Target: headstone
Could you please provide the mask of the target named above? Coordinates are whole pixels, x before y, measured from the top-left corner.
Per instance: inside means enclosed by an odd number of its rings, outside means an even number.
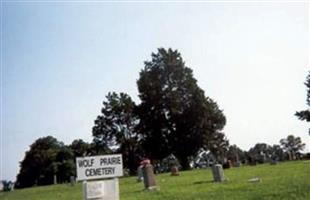
[[[225,180],[224,173],[222,165],[218,164],[214,165],[213,164],[212,169],[213,177],[215,182],[223,182]]]
[[[94,181],[84,182],[83,185],[85,193],[84,194],[84,199],[87,200],[119,200],[119,187],[118,180],[116,177],[115,179],[111,179],[102,181]]]
[[[54,176],[54,184],[57,184],[57,177],[55,173]]]
[[[236,161],[234,165],[234,167],[240,167],[241,166],[241,162],[240,161]]]
[[[278,162],[276,159],[272,159],[270,163],[271,165],[275,165],[279,163]]]
[[[157,189],[155,178],[153,166],[150,164],[146,164],[145,166],[144,164],[143,171],[143,177],[145,189],[152,190]]]
[[[140,165],[137,170],[137,176],[138,174],[137,181],[139,182],[143,181],[143,165]]]
[[[224,170],[225,169],[228,169],[232,167],[232,163],[231,160],[227,160],[223,165]]]
[[[75,185],[76,181],[74,176],[70,176],[70,185],[73,186]]]
[[[254,178],[250,179],[247,181],[251,183],[261,182],[261,178],[257,177]]]
[[[255,158],[251,157],[249,159],[249,165],[251,166],[255,166],[257,163]]]
[[[171,176],[179,176],[179,171],[177,166],[175,165],[174,164],[171,168]]]

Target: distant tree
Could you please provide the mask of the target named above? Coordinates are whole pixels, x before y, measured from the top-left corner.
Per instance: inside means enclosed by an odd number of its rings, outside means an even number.
[[[215,157],[218,163],[222,163],[223,164],[225,163],[227,158],[227,154],[229,151],[229,142],[225,135],[224,134],[220,132],[216,132],[215,134],[210,134],[206,136],[205,137],[205,141],[206,145]]]
[[[129,169],[131,174],[135,173],[138,163],[138,152],[139,148],[138,144],[139,140],[139,137],[135,130],[138,120],[136,116],[134,111],[136,106],[128,94],[122,93],[118,94],[114,92],[113,93],[109,93],[106,97],[107,100],[103,102],[103,107],[100,114],[95,121],[95,124],[93,128],[94,143],[96,147],[109,148],[114,149],[114,152],[122,153],[124,165]]]
[[[76,168],[74,160],[74,154],[71,148],[67,146],[62,146],[58,152],[56,158],[55,162],[56,166],[55,166],[57,170],[56,169],[57,181],[59,183],[63,183],[69,181],[71,176],[75,176],[76,174]]]
[[[307,120],[305,121],[310,122],[310,70],[309,73],[306,79],[305,86],[306,84],[307,90],[307,97],[306,101],[307,103],[308,109],[301,111],[295,113],[296,116],[301,120]],[[310,133],[310,128],[309,130],[309,135]]]
[[[284,151],[283,150],[280,145],[273,145],[271,148],[271,158],[275,160],[282,161],[286,160],[286,155]]]
[[[91,144],[88,143],[83,141],[82,139],[77,139],[75,140],[71,143],[70,148],[72,149],[73,155],[74,158],[79,157],[87,156],[87,155],[91,154]]]
[[[74,152],[70,147],[65,145],[52,136],[48,136],[37,139],[30,147],[30,150],[26,152],[25,158],[23,160],[20,164],[20,171],[17,176],[16,187],[19,188],[30,187],[36,185],[48,185],[54,183],[54,176],[58,177],[57,178],[57,182],[60,183],[66,182],[70,180],[70,176],[74,176],[76,172],[76,168],[74,162]]]
[[[39,138],[30,146],[30,150],[26,152],[25,158],[20,164],[20,171],[17,176],[16,187],[19,188],[30,187],[34,185],[47,185],[53,183],[53,178],[57,171],[56,157],[58,153],[64,145],[63,143],[58,141],[53,136],[46,136],[48,137]]]
[[[246,159],[245,152],[242,150],[236,145],[230,145],[228,149],[227,155],[227,159],[228,159],[234,162],[241,161],[239,162],[244,162]]]
[[[297,158],[301,151],[305,148],[305,144],[302,141],[300,137],[296,137],[292,135],[290,135],[286,137],[288,138],[281,139],[280,142],[281,145],[285,152],[287,152],[289,155],[289,160],[293,159],[294,161]]]
[[[272,154],[271,146],[265,143],[257,143],[256,145],[249,150],[248,155],[249,155],[251,160],[253,161],[253,160],[257,162],[262,163],[266,162],[267,160],[271,158],[271,152]]]
[[[184,169],[189,169],[189,158],[194,155],[202,147],[208,146],[208,141],[211,137],[216,139],[215,135],[220,133],[226,122],[225,116],[216,103],[210,97],[205,97],[204,92],[197,84],[197,80],[193,76],[192,70],[186,66],[179,52],[175,50],[160,48],[157,53],[152,53],[152,61],[146,61],[144,69],[140,72],[140,76],[137,82],[141,103],[138,107],[138,113],[140,121],[138,126],[138,130],[142,137],[143,148],[152,159],[157,159],[161,160],[171,154],[175,155]]]

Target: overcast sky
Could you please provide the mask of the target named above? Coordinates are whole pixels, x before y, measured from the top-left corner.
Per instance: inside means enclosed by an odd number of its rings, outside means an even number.
[[[68,144],[78,137],[88,142],[92,141],[91,132],[94,120],[99,113],[105,96],[110,91],[127,92],[138,102],[136,81],[145,60],[149,60],[151,52],[156,52],[159,47],[179,49],[188,67],[192,68],[199,85],[207,95],[215,100],[226,116],[227,122],[224,131],[231,144],[236,144],[246,150],[258,143],[278,144],[280,139],[290,134],[299,135],[309,148],[308,124],[297,119],[293,114],[299,110],[306,109],[306,89],[303,83],[309,71],[309,6],[305,3],[140,3],[32,3],[4,2],[1,12],[2,16],[2,71],[1,169],[0,179],[14,180],[19,169],[19,164],[31,144],[40,137],[51,135]]]

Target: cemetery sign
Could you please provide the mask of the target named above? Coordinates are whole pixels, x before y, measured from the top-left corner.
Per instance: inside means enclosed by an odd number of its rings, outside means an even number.
[[[119,177],[123,176],[123,170],[122,155],[120,154],[114,154],[112,155],[93,156],[87,157],[82,157],[76,158],[77,176],[77,180],[90,180],[97,179],[112,178]]]

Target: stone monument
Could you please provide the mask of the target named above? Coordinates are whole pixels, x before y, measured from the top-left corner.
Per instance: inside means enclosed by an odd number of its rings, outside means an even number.
[[[179,176],[180,175],[179,172],[178,167],[176,165],[172,165],[171,168],[171,176]]]
[[[241,162],[240,161],[236,161],[234,165],[234,167],[240,167],[241,166]]]
[[[70,185],[73,186],[75,185],[76,181],[74,176],[70,176]]]
[[[143,178],[145,189],[150,190],[158,189],[157,188],[157,187],[155,179],[154,170],[152,165],[148,163],[149,164],[144,165],[143,168]]]
[[[212,170],[214,181],[215,182],[223,182],[225,180],[224,173],[222,165],[218,164],[216,164],[212,166]]]
[[[137,176],[138,174],[137,181],[139,182],[143,181],[143,165],[140,165],[137,170]]]
[[[96,181],[84,182],[83,185],[85,193],[84,194],[84,199],[87,200],[119,200],[119,185],[118,180],[117,178],[113,178],[115,179],[111,179],[102,181]]]
[[[54,178],[53,181],[54,184],[57,184],[57,175],[55,173],[53,177]]]

